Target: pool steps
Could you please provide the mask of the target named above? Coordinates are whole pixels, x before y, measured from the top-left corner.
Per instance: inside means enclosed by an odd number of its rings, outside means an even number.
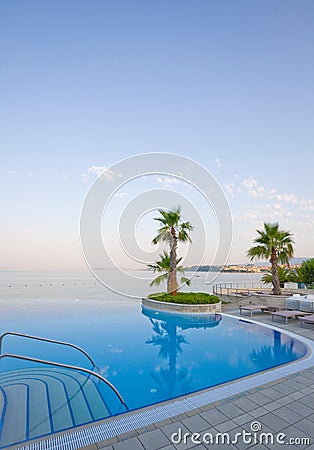
[[[0,377],[0,384],[7,398],[7,407],[2,423],[2,431],[0,439],[0,446],[4,447],[53,433],[83,424],[92,422],[111,415],[110,411],[95,381],[83,374],[66,369],[42,368],[34,369],[20,369],[3,373]]]
[[[115,413],[110,410],[102,392],[101,386],[107,385],[119,399],[123,408],[122,412],[128,409],[121,396],[114,386],[100,374],[99,368],[96,372],[85,368],[14,354],[1,354],[3,338],[10,335],[50,343],[69,346],[81,352],[88,358],[94,369],[96,366],[91,357],[81,348],[69,343],[13,332],[6,332],[0,336],[0,362],[6,359],[25,361],[32,364],[39,363],[40,367],[22,368],[0,372],[0,449],[36,438],[44,436],[111,416]]]

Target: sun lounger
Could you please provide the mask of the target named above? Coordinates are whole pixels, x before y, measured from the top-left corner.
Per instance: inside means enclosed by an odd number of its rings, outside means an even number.
[[[302,328],[304,325],[305,324],[314,325],[314,314],[310,314],[312,315],[302,316],[304,317],[299,317],[300,323]]]
[[[269,313],[279,311],[284,308],[276,305],[263,305],[248,305],[246,306],[241,306],[239,307],[240,311],[240,315],[245,315],[241,312],[245,311],[249,312],[251,317],[254,311],[260,311],[264,313]]]
[[[276,312],[282,310],[280,309],[284,309],[282,307],[275,305],[271,305],[267,306],[262,306],[261,308],[262,312]]]
[[[249,305],[247,306],[241,306],[239,307],[240,313],[240,315],[244,315],[242,313],[242,311],[249,311],[251,318],[254,311],[261,311],[261,306],[259,305]]]
[[[277,317],[284,318],[286,324],[288,323],[288,319],[291,318],[295,317],[296,318],[299,316],[305,316],[306,314],[306,313],[298,311],[299,310],[281,310],[283,311],[274,312],[270,313],[272,314],[272,322],[276,316]]]

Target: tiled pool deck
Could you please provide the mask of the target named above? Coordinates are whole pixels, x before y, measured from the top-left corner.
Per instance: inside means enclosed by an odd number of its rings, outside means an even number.
[[[42,448],[60,449],[65,448],[84,448],[90,450],[161,450],[197,448],[201,450],[206,448],[210,449],[221,448],[235,449],[262,448],[266,449],[301,448],[314,449],[314,366],[309,368],[259,386],[240,393],[183,413],[105,440],[94,439],[90,445],[80,447],[77,442],[75,446],[61,444],[66,442],[66,433],[63,434],[59,446],[49,447],[43,446]],[[261,431],[256,434],[258,440],[260,433],[271,433],[274,437],[274,444],[269,439],[268,443],[254,443],[254,439],[246,443],[242,440],[243,430],[252,433],[251,425],[253,421],[257,427],[261,426]],[[303,336],[314,341],[314,329],[301,328],[299,321],[293,320],[288,325],[275,322],[276,326]],[[233,443],[221,443],[222,437],[218,437],[218,443],[206,444],[202,438],[209,439],[205,433],[210,433],[215,437],[221,433],[228,433]],[[172,433],[177,433],[180,428],[183,434],[190,433],[185,444],[182,439],[180,443],[174,445],[171,440]],[[266,314],[254,313],[252,319],[271,325],[271,317]],[[306,443],[292,444],[290,439],[307,439]],[[87,434],[91,431],[91,426],[86,426],[83,432]],[[191,438],[192,433],[200,433],[194,439],[194,444]],[[238,310],[227,312],[239,316]],[[240,433],[239,438],[235,439],[236,433]],[[284,432],[286,438],[278,434]],[[279,435],[279,442],[275,441]],[[247,442],[251,439],[246,436]]]

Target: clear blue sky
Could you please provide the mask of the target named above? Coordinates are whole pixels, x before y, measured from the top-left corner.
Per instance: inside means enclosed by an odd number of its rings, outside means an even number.
[[[82,202],[95,177],[90,168],[108,166],[131,155],[149,152],[170,152],[193,158],[211,171],[226,192],[234,220],[234,240],[230,262],[245,261],[245,252],[264,220],[279,221],[282,226],[294,232],[297,256],[314,256],[313,228],[314,222],[313,179],[314,155],[314,25],[314,5],[312,1],[185,1],[80,1],[2,0],[0,4],[1,102],[0,108],[1,178],[2,203],[0,228],[1,238],[0,267],[5,268],[82,268],[84,264],[79,244],[79,219]]]

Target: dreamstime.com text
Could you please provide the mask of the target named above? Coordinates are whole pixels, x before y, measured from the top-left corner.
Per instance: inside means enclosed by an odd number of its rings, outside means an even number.
[[[213,433],[208,432],[196,433],[186,432],[179,428],[178,431],[171,435],[171,440],[173,444],[178,444],[182,443],[186,445],[191,443],[195,445],[205,444],[208,445],[215,445],[220,444],[227,445],[236,444],[242,442],[245,444],[286,445],[310,445],[310,438],[306,437],[289,437],[283,432],[278,433],[262,432],[262,425],[257,421],[253,421],[250,426],[252,431],[251,432],[243,430],[235,433],[219,433],[221,432]]]

